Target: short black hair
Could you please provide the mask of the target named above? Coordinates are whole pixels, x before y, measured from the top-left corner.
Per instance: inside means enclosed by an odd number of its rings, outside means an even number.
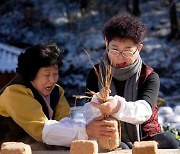
[[[48,43],[44,43],[38,44],[26,49],[25,52],[23,52],[19,55],[18,60],[18,65],[16,69],[16,72],[20,74],[26,81],[33,81],[35,78],[37,73],[40,68],[45,67],[52,66],[57,64],[59,68],[62,62],[61,56],[62,54],[62,50],[60,50],[56,44],[57,43],[51,42],[46,42]]]
[[[109,43],[112,39],[116,37],[122,39],[130,39],[136,44],[141,43],[143,40],[145,36],[146,32],[146,26],[138,20],[138,18],[129,14],[123,13],[121,13],[113,17],[109,20],[107,22],[104,26],[103,31],[104,36],[108,42]]]

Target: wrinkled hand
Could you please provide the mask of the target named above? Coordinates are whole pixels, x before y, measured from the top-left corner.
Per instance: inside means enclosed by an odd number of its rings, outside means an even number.
[[[96,104],[98,103],[91,102],[92,105],[100,110],[102,114],[109,115],[111,115],[119,111],[120,107],[120,103],[118,103],[118,101],[113,97],[111,96],[109,97],[107,102],[100,104]]]
[[[91,137],[99,139],[99,138],[104,139],[109,139],[114,136],[116,131],[117,131],[115,126],[113,122],[105,120],[102,119],[104,119],[104,115],[103,114],[102,116],[95,118],[87,125],[86,126],[86,131],[89,137]]]

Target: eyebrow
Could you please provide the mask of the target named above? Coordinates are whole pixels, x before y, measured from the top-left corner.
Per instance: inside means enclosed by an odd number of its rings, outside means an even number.
[[[44,71],[50,71],[52,69],[48,67],[46,67],[45,66]],[[60,69],[57,67],[59,66],[53,68],[57,69],[56,70]]]
[[[131,46],[127,46],[127,47],[124,48],[126,49],[131,49],[132,47]],[[118,48],[118,46],[114,45],[112,45],[112,48]]]
[[[44,71],[50,71],[50,69],[44,69]]]
[[[125,47],[125,49],[130,49],[134,47],[132,47]]]

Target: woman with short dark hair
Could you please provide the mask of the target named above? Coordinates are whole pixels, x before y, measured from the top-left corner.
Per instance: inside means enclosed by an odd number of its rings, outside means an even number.
[[[68,103],[64,95],[64,91],[62,87],[56,84],[60,75],[58,73],[61,62],[61,51],[54,42],[49,42],[36,45],[27,49],[24,53],[21,53],[18,59],[17,75],[0,91],[0,143],[7,141],[19,141],[24,142],[30,144],[33,150],[38,149],[39,151],[40,146],[33,146],[35,141],[42,142],[51,145],[65,146],[69,146],[73,140],[88,139],[88,136],[95,137],[108,137],[114,134],[115,130],[114,125],[110,122],[99,122],[103,119],[98,118],[94,119],[91,123],[87,124],[79,122],[75,122],[73,119],[69,118],[70,114],[70,108]],[[107,130],[112,127],[111,131]]]

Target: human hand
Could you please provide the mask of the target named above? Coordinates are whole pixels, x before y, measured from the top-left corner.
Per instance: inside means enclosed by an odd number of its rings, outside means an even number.
[[[108,98],[108,101],[104,103],[100,104],[99,104],[92,102],[91,103],[94,107],[98,108],[101,112],[102,113],[106,115],[111,115],[119,111],[121,105],[119,104],[117,99],[111,96]]]
[[[89,123],[91,121],[96,117],[98,117],[102,115],[101,111],[97,108],[93,106],[89,101],[88,103],[86,103],[83,107],[82,112],[83,110],[83,115],[86,122],[87,123]],[[93,97],[93,101],[94,103],[94,99]]]
[[[86,131],[88,136],[91,137],[99,139],[99,138],[104,139],[109,139],[114,136],[117,130],[115,129],[117,129],[114,123],[115,122],[104,120],[102,119],[104,119],[104,115],[101,116],[96,118],[95,118],[87,125],[86,126]]]

